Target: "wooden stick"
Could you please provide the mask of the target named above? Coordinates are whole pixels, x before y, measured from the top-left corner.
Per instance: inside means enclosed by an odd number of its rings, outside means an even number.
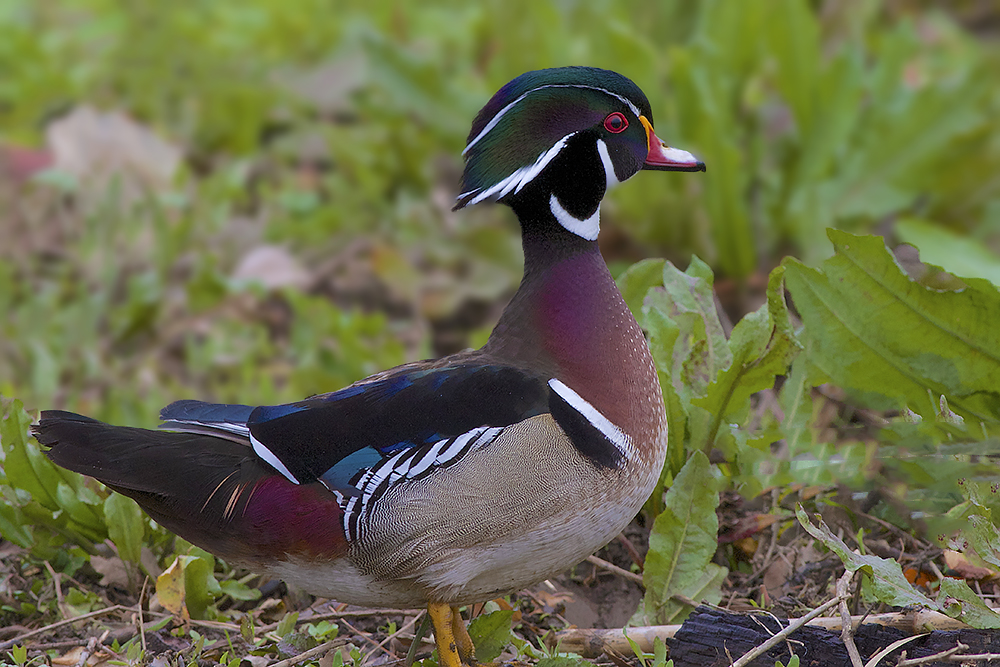
[[[600,568],[634,582],[644,587],[643,578],[642,576],[617,566],[596,556],[592,555],[587,557],[586,561]]]
[[[273,664],[269,667],[288,667],[325,653],[337,647],[348,643],[347,638],[337,638],[324,643],[320,645],[291,658]]]
[[[72,623],[122,610],[130,610],[130,608],[122,605],[114,605],[114,606],[102,609],[75,617],[56,622],[38,629],[24,633],[4,642],[0,643],[0,650],[4,650],[21,642],[26,639]]]
[[[855,571],[846,570],[844,574],[838,581],[836,585],[836,590],[839,601],[839,608],[842,624],[841,637],[852,663],[853,667],[865,667],[854,639],[854,629],[847,603],[850,594],[849,590]]]

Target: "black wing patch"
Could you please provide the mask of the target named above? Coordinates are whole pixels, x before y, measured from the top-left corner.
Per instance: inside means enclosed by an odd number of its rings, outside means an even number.
[[[515,367],[495,365],[457,365],[443,368],[408,370],[372,382],[352,386],[335,393],[292,404],[254,409],[248,421],[251,435],[275,456],[300,483],[316,481],[347,456],[367,447],[389,457],[401,451],[458,436],[478,427],[503,427],[549,410],[549,399],[545,378]]]

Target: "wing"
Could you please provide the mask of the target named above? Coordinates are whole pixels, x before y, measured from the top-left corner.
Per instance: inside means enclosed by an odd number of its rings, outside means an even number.
[[[550,393],[546,378],[513,366],[466,363],[438,367],[405,366],[334,392],[291,404],[256,407],[181,401],[170,405],[161,412],[165,428],[211,434],[250,442],[258,456],[294,483],[303,484],[321,480],[328,488],[350,495],[358,495],[356,474],[412,449],[414,472],[419,472],[421,460],[428,465],[441,456],[452,458],[472,444],[485,442],[485,429],[501,428],[550,410]]]

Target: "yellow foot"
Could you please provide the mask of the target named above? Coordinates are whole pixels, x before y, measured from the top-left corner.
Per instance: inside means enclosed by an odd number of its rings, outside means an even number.
[[[468,632],[458,607],[453,605],[452,610],[452,628],[458,651],[463,663],[470,665],[478,665],[475,654],[475,646]]]
[[[458,608],[445,603],[430,602],[428,606],[428,612],[434,625],[435,639],[438,650],[440,667],[462,667],[463,663],[470,666],[478,664],[475,658],[475,651],[473,643],[467,631]]]

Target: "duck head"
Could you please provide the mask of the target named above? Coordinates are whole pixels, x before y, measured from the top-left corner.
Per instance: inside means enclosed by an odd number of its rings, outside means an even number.
[[[612,71],[588,67],[566,67],[527,72],[502,87],[479,113],[473,123],[463,155],[467,161],[455,210],[489,200],[509,204],[523,221],[549,212],[565,229],[585,239],[596,240],[599,231],[599,206],[607,190],[642,170],[705,171],[705,165],[688,152],[667,146],[654,132],[651,107],[644,93],[629,79]]]

